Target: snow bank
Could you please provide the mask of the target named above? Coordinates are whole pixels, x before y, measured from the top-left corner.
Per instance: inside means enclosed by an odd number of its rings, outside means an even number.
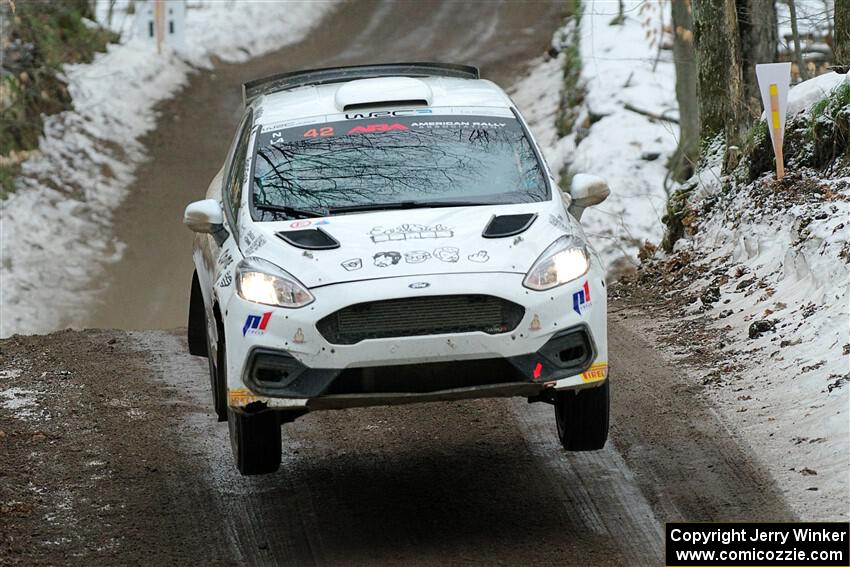
[[[848,476],[850,468],[850,341],[847,334],[850,315],[848,224],[850,217],[850,176],[827,178],[815,171],[789,172],[795,181],[786,194],[770,175],[742,187],[715,173],[702,176],[690,205],[705,212],[707,200],[713,200],[691,240],[677,242],[676,251],[691,253],[705,269],[706,276],[690,285],[689,291],[696,294],[710,285],[719,284],[720,299],[708,307],[698,300],[691,309],[695,313],[707,310],[712,326],[724,339],[723,353],[728,371],[721,385],[712,391],[721,404],[725,417],[741,430],[758,456],[766,463],[791,505],[802,519],[833,520],[850,518]],[[789,94],[799,112],[805,111],[841,80],[830,73],[794,87]],[[747,333],[752,325],[763,325],[764,332]]]
[[[136,167],[145,157],[140,138],[156,126],[155,105],[181,90],[195,67],[209,67],[213,56],[232,62],[241,61],[302,40],[317,22],[336,5],[331,0],[307,2],[190,2],[186,18],[186,48],[179,56],[167,50],[159,56],[152,42],[132,37],[132,18],[121,11],[120,3],[111,27],[126,33],[124,43],[109,46],[107,53],[99,54],[91,64],[67,66],[64,71],[73,100],[73,110],[47,117],[38,154],[24,163],[21,176],[16,181],[16,192],[0,205],[0,334],[45,332],[73,325],[81,319],[97,292],[102,263],[120,260],[124,247],[110,236],[111,213],[124,200]],[[99,17],[105,18],[106,2],[98,3]]]
[[[636,265],[636,251],[646,241],[659,242],[663,234],[661,218],[665,210],[667,197],[664,187],[667,161],[677,146],[678,126],[668,122],[656,122],[641,114],[625,109],[626,104],[655,114],[676,117],[675,74],[671,51],[661,51],[646,38],[647,33],[659,28],[663,13],[652,3],[626,2],[624,25],[608,25],[617,12],[616,2],[586,2],[580,28],[580,50],[583,64],[582,79],[587,90],[586,107],[575,132],[559,140],[554,127],[561,87],[563,56],[539,63],[529,76],[515,86],[512,94],[544,149],[547,160],[556,174],[565,167],[574,173],[592,173],[607,178],[612,194],[602,205],[587,210],[582,219],[585,230],[606,266],[625,256]]]
[[[810,173],[805,177],[811,194],[784,201],[765,185],[770,177],[729,193],[730,179],[722,177],[718,159],[698,170],[691,205],[714,202],[692,240],[680,240],[676,251],[691,253],[702,264],[706,277],[692,283],[686,292],[698,296],[721,275],[720,300],[705,309],[699,300],[691,307],[692,320],[707,315],[722,343],[724,382],[707,390],[720,409],[723,419],[739,432],[773,476],[801,519],[847,519],[850,442],[848,339],[848,229],[850,225],[850,178],[819,179]],[[574,172],[591,172],[607,177],[613,192],[606,204],[586,211],[582,224],[608,264],[624,253],[632,257],[643,240],[659,243],[663,232],[660,218],[665,208],[665,162],[675,149],[678,127],[624,109],[625,103],[656,114],[676,116],[675,75],[669,52],[663,51],[653,72],[657,52],[644,35],[658,26],[660,14],[656,5],[628,3],[624,26],[610,26],[617,3],[587,2],[581,25],[581,53],[587,94],[584,118],[593,117],[593,124],[580,123],[573,134],[559,139],[555,126],[561,87],[564,56],[538,61],[529,76],[516,84],[511,94],[528,120],[556,174],[565,166]],[[840,83],[841,77],[832,72],[792,88],[789,98],[790,113],[804,111]],[[765,318],[775,323],[775,330],[749,339],[749,326]],[[640,22],[649,17],[649,28]]]

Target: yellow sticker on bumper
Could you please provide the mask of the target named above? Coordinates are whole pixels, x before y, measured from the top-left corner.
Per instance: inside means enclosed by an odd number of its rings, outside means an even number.
[[[259,400],[259,398],[254,395],[247,389],[230,389],[228,392],[228,405],[234,407],[244,407],[251,403]]]
[[[585,382],[591,382],[603,380],[607,378],[608,370],[608,362],[599,362],[593,364],[588,370],[581,374],[582,380]]]

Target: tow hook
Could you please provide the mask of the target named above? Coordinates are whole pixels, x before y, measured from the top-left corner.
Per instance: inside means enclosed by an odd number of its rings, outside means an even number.
[[[533,403],[542,402],[555,405],[556,391],[552,385],[547,385],[547,387],[538,394],[527,398],[528,403]]]

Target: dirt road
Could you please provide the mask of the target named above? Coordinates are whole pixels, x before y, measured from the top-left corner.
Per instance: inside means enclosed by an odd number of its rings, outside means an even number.
[[[197,73],[182,94],[162,106],[158,128],[144,140],[151,159],[139,169],[128,199],[115,214],[116,237],[128,246],[121,262],[105,266],[107,282],[98,282],[106,290],[82,326],[113,328],[169,328],[186,324],[188,288],[191,277],[191,234],[181,223],[182,211],[189,202],[203,198],[207,185],[220,167],[241,114],[241,84],[247,80],[289,70],[357,63],[426,60],[473,63],[479,65],[484,76],[507,86],[522,73],[529,61],[545,52],[563,14],[564,3],[553,1],[513,1],[491,2],[364,0],[346,3],[315,30],[306,41],[241,65],[219,65],[214,72]]]
[[[242,479],[232,464],[226,425],[215,422],[210,408],[205,361],[187,355],[183,331],[84,331],[0,340],[0,565],[444,565],[661,565],[663,522],[673,520],[791,519],[774,486],[700,396],[700,387],[678,367],[668,364],[634,321],[642,316],[637,306],[613,303],[610,329],[613,400],[612,440],[602,452],[569,455],[558,448],[551,406],[516,400],[493,400],[317,413],[284,427],[284,462],[279,474]],[[147,140],[152,161],[141,169],[130,199],[116,215],[117,236],[129,245],[125,259],[110,270],[107,294],[89,322],[92,327],[169,328],[185,325],[190,234],[178,223],[185,203],[200,197],[222,159],[239,112],[239,82],[285,69],[367,61],[429,59],[477,62],[487,76],[509,85],[529,59],[543,52],[559,20],[560,3],[348,2],[303,43],[242,66],[219,66],[214,73],[199,73],[180,97],[163,105],[160,126]]]
[[[663,360],[634,323],[641,313],[615,303],[612,325],[613,417],[611,441],[602,452],[568,455],[557,444],[551,407],[518,400],[493,400],[316,413],[284,427],[284,462],[279,473],[264,477],[240,478],[231,461],[226,424],[217,423],[210,410],[205,361],[187,355],[182,331],[68,331],[42,337],[20,337],[0,341],[0,393],[13,382],[17,392],[0,396],[0,565],[202,564],[207,565],[417,565],[470,564],[493,565],[662,565],[663,522],[675,520],[791,520],[778,492],[698,394],[701,388],[680,369]]]

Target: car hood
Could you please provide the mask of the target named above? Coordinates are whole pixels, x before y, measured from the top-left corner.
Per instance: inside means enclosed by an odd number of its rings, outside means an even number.
[[[478,272],[526,273],[545,248],[562,235],[573,234],[576,229],[559,202],[549,201],[543,203],[401,210],[355,213],[324,218],[276,222],[252,222],[243,231],[240,246],[244,255],[261,257],[283,268],[310,288],[339,283],[391,277]],[[537,214],[533,224],[519,235],[496,238],[483,238],[482,233],[494,215],[515,215],[525,213]],[[339,247],[333,249],[307,250],[293,246],[278,235],[317,228],[339,242]]]

